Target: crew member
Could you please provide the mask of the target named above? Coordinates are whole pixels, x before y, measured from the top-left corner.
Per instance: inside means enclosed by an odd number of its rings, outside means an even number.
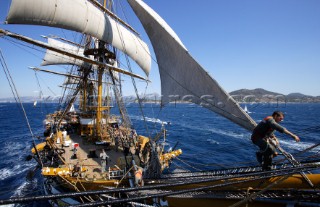
[[[109,157],[106,153],[104,149],[103,148],[101,154],[100,152],[101,164],[101,172],[104,173],[106,169],[107,161],[107,160]]]
[[[74,164],[74,167],[72,171],[72,176],[76,177],[79,176],[80,170],[81,168],[79,162],[77,162],[75,166]]]
[[[272,115],[265,118],[254,128],[251,138],[252,142],[260,148],[260,149],[261,150],[256,153],[258,162],[262,163],[262,170],[271,170],[272,160],[272,158],[276,156],[277,154],[275,147],[269,143],[269,139],[273,139],[278,145],[278,141],[274,134],[274,131],[277,131],[281,133],[284,133],[291,136],[296,142],[300,142],[300,138],[296,135],[292,133],[285,128],[278,124],[279,122],[283,121],[284,117],[284,114],[280,111],[275,111]]]
[[[135,167],[137,168],[134,174],[135,180],[135,185],[138,186],[144,186],[143,177],[143,168],[138,166]]]

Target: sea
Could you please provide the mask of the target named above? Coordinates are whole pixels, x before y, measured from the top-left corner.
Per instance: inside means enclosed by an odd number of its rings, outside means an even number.
[[[163,108],[154,103],[145,103],[141,105],[135,104],[127,104],[127,111],[138,134],[154,137],[162,128],[166,128],[166,139],[158,141],[168,150],[172,148],[182,150],[183,154],[175,159],[167,173],[184,170],[195,171],[219,169],[246,166],[254,166],[258,164],[255,157],[257,147],[250,142],[250,132],[204,108],[197,105],[185,103],[169,104]],[[34,160],[26,161],[26,157],[30,155],[33,141],[31,134],[34,133],[34,142],[39,143],[44,139],[43,134],[44,129],[43,122],[46,114],[54,112],[59,105],[57,103],[39,103],[34,107],[33,103],[23,103],[27,115],[26,118],[18,103],[0,103],[0,199],[7,199],[12,197],[44,195],[40,170],[36,170],[34,176],[27,178],[28,172],[34,170],[37,164]],[[282,148],[294,155],[298,154],[297,160],[303,160],[310,156],[317,155],[320,149],[316,148],[305,154],[298,153],[320,142],[320,104],[314,103],[251,103],[249,104],[241,104],[242,107],[247,107],[249,115],[257,122],[261,121],[265,116],[271,115],[273,111],[279,110],[285,112],[285,120],[280,124],[300,137],[301,142],[297,143],[289,136],[277,134]],[[16,204],[13,206],[48,206],[49,204],[45,202],[33,202],[25,204]],[[113,113],[117,114],[118,110],[114,107]]]

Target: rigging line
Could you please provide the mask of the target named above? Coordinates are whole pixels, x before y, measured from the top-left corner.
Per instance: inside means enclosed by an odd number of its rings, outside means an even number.
[[[16,103],[19,109],[20,109],[18,103],[16,95],[13,89],[13,86],[8,77],[7,71],[6,71],[4,62],[2,61],[4,61],[2,57],[2,51],[0,48],[0,51],[1,55],[0,60],[3,70],[5,74],[11,90],[14,97]]]
[[[156,58],[155,58],[151,55],[150,51],[147,51],[144,46],[140,40],[139,38],[138,41],[140,45],[141,47],[142,45],[143,50],[149,55],[154,62],[158,65]],[[120,5],[120,7],[126,21],[129,22],[128,19],[125,14],[122,3],[120,2],[122,1],[118,1]],[[132,35],[134,35],[133,33]]]
[[[37,58],[43,60],[43,58],[42,58],[34,53],[33,53],[26,49],[24,48],[28,48],[39,52],[44,53],[44,51],[40,49],[37,48],[39,47],[33,47],[29,45],[31,44],[23,44],[23,42],[19,41],[17,41],[14,39],[9,38],[5,36],[3,38],[9,42],[13,45],[36,57]]]
[[[278,180],[273,181],[273,182],[266,187],[259,191],[251,194],[251,195],[248,196],[244,199],[234,204],[229,206],[230,207],[236,207],[253,200],[259,195],[265,192],[275,186],[281,183],[291,176],[289,173],[288,175],[287,175],[283,177]]]
[[[40,96],[43,97],[43,94],[41,86],[37,75],[36,71],[34,71],[35,73],[35,75],[37,82],[40,92]]]
[[[159,110],[156,116],[153,117],[155,117],[155,121],[153,122],[154,124],[154,133],[157,133],[157,129],[156,124],[157,124],[156,119],[159,119],[160,115],[160,113],[162,109],[163,108],[159,107]],[[145,88],[145,92],[144,93],[146,97],[148,87],[149,85],[148,81]],[[152,99],[151,102],[151,108],[153,116],[155,114],[154,109],[152,102]],[[153,84],[150,84],[150,88],[153,88],[152,85]],[[156,94],[155,97],[155,104],[157,104],[156,101]],[[151,91],[154,91],[154,89],[151,89]],[[162,123],[163,125],[163,122]]]
[[[40,92],[40,101],[43,100],[44,96],[40,83],[40,82],[37,75],[36,71],[34,71],[35,73],[35,75],[37,82]],[[44,103],[46,111],[48,112],[48,109],[46,103]],[[41,105],[41,110],[42,108],[42,103]]]
[[[131,78],[135,91],[139,105],[140,111],[143,117],[144,121],[144,123],[147,133],[151,139],[151,135],[148,128],[145,115],[144,114],[142,107],[142,105],[138,92],[136,84],[134,77],[131,76]],[[122,46],[126,54],[126,47],[121,31],[119,29],[119,23],[117,22],[116,26],[121,40]],[[125,58],[130,71],[132,74],[132,70],[128,56],[128,55],[125,54]]]
[[[146,96],[147,94],[147,90],[149,85],[147,81],[144,93],[143,97],[144,95],[144,100],[145,100],[147,96]],[[158,118],[157,116],[155,120],[154,118],[154,122],[152,123],[154,123],[154,127],[153,132],[156,133],[157,131],[156,122],[157,124],[156,119],[158,119]],[[154,112],[152,102],[151,105],[152,115],[156,114]]]
[[[5,200],[0,200],[0,204],[6,204],[31,201],[46,200],[56,199],[60,198],[75,197],[86,195],[106,194],[113,193],[122,193],[126,192],[146,190],[168,187],[180,186],[188,184],[194,184],[210,182],[218,181],[222,179],[229,180],[239,178],[246,178],[249,176],[253,177],[258,176],[260,177],[252,179],[254,180],[266,178],[270,178],[276,176],[283,176],[287,174],[293,174],[300,171],[304,169],[309,170],[314,169],[318,169],[319,165],[315,164],[313,165],[309,165],[301,167],[282,169],[273,170],[273,174],[271,176],[270,172],[256,172],[239,175],[234,175],[226,177],[220,177],[222,176],[201,180],[193,180],[186,182],[181,182],[177,183],[177,182],[170,184],[160,184],[148,186],[129,188],[124,188],[110,189],[104,190],[90,191],[75,193],[69,193],[50,195],[43,196],[23,197],[16,197]],[[200,189],[192,190],[192,188],[190,192],[197,191],[202,190]],[[231,185],[234,183],[229,183],[226,185]],[[210,185],[208,189],[212,188]],[[251,181],[250,179],[246,181]],[[203,189],[207,189],[206,187]]]
[[[67,88],[66,87],[62,89],[63,91],[62,96],[61,96],[59,101],[62,105],[64,97],[67,96],[69,95],[66,95],[67,91]],[[66,105],[68,100],[67,98],[69,97],[66,97],[65,100],[64,104],[65,103]],[[70,75],[71,74],[74,67],[72,67],[70,71]],[[69,80],[68,76],[67,78],[67,82]]]
[[[27,115],[21,100],[15,85],[11,75],[8,67],[3,56],[2,50],[0,48],[0,55],[1,63],[3,67],[3,69],[7,71],[7,73],[5,73],[8,81],[11,82],[12,86],[11,85],[9,86],[13,88],[11,88],[14,96],[16,96],[19,102],[16,103],[19,103],[22,110],[31,135],[32,136],[33,144],[34,147],[39,160],[40,160],[41,166],[43,166],[43,164],[41,160],[38,152],[36,148],[35,139],[35,135],[34,135],[29,122]]]
[[[181,166],[174,162],[171,163],[174,165],[175,165],[177,169],[180,169],[188,172],[189,174],[191,171]]]
[[[234,167],[236,163],[237,164],[251,164],[256,162],[254,161],[242,162],[238,162],[227,164],[222,165],[217,163],[212,163],[204,164],[197,162],[186,161],[181,159],[182,158],[176,158],[178,159],[184,162],[184,163],[188,163],[189,165],[193,165],[210,167],[218,167],[216,166],[222,167],[226,169],[229,167]],[[200,155],[202,154],[198,154],[196,155]],[[207,154],[206,154],[204,155],[209,155]]]
[[[253,181],[257,179],[258,178],[252,177],[254,178],[250,177],[246,179],[242,179],[234,181],[227,181],[223,183],[210,185],[194,188],[182,190],[173,191],[167,192],[163,192],[152,194],[148,194],[140,196],[131,197],[126,199],[118,199],[110,201],[98,201],[96,202],[77,205],[71,205],[74,206],[78,207],[89,206],[96,206],[108,204],[125,203],[131,201],[143,200],[152,198],[157,197],[162,197],[175,195],[179,195],[187,193],[201,191],[208,190],[214,188],[222,187],[232,185]],[[285,176],[289,176],[295,173],[297,171],[288,171],[290,172],[285,172],[281,175]],[[266,178],[270,178],[276,176],[274,175],[270,175],[269,173],[266,175],[261,177]]]
[[[317,152],[316,151],[313,155],[305,156],[307,157],[303,157],[299,160],[303,160],[301,162],[305,161],[306,162],[313,161],[312,158],[317,158],[315,160],[317,161],[319,157],[320,151],[319,149]]]
[[[197,167],[192,166],[186,162],[181,159],[177,157],[175,158],[179,160],[179,161],[183,163],[189,167],[194,168],[192,169],[200,171],[200,169],[196,168]]]
[[[220,107],[218,107],[209,102],[205,99],[201,99],[201,97],[200,97],[194,93],[190,90],[185,87],[181,84],[165,70],[163,68],[162,72],[163,71],[174,81],[181,87],[187,91],[192,95],[193,95],[199,99],[200,100],[205,102],[211,106],[212,107],[218,109],[223,112],[239,119],[247,122],[248,121],[240,117],[236,116],[233,114],[225,110],[224,110]],[[238,105],[239,104],[235,101],[234,100],[234,105]],[[211,76],[210,77],[213,81],[213,78]],[[206,109],[210,110],[209,108]],[[230,100],[230,99],[231,98],[227,99]],[[206,108],[205,106],[204,108]]]

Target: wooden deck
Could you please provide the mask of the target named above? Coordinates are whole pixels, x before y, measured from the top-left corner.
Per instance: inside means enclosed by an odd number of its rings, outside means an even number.
[[[103,145],[98,145],[93,142],[88,141],[86,137],[82,137],[76,134],[72,134],[68,137],[72,143],[68,146],[63,146],[65,153],[61,155],[64,157],[65,161],[66,167],[70,167],[68,168],[72,170],[77,163],[82,167],[86,167],[87,171],[85,176],[90,179],[93,178],[98,180],[101,179],[108,179],[109,177],[108,171],[109,167],[112,169],[119,169],[124,167],[123,165],[124,159],[124,155],[123,151],[121,147],[120,147],[117,152],[114,143]],[[104,173],[102,173],[101,161],[100,154],[104,149],[109,158],[108,157],[106,168]],[[76,157],[74,157],[74,145],[76,142],[79,146],[76,149]],[[128,156],[127,158],[129,165],[132,156]],[[136,156],[135,160],[137,164],[140,164],[138,160]],[[134,149],[130,148],[132,154],[134,154]],[[122,166],[119,162],[119,159],[122,159]],[[62,147],[62,143],[56,145]],[[89,155],[97,155],[94,157]]]

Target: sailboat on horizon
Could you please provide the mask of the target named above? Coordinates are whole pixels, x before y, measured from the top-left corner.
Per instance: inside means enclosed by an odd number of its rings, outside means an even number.
[[[249,114],[249,113],[253,113],[249,111],[247,107],[247,105],[244,106],[244,111]]]
[[[58,110],[46,116],[44,123],[45,129],[43,143],[34,143],[31,157],[36,160],[44,178],[44,187],[47,195],[40,198],[31,197],[22,199],[18,198],[0,202],[2,204],[24,200],[47,199],[53,206],[76,205],[115,205],[128,203],[133,206],[149,205],[166,206],[226,206],[239,201],[244,202],[248,199],[255,199],[254,206],[264,205],[277,202],[285,207],[287,198],[292,199],[291,195],[308,194],[317,195],[320,184],[320,174],[307,174],[305,178],[300,172],[315,170],[319,168],[318,162],[302,163],[292,165],[277,165],[272,173],[262,171],[260,166],[252,166],[214,171],[184,172],[164,174],[178,156],[182,154],[183,149],[165,150],[163,146],[167,139],[164,124],[157,134],[152,135],[146,126],[145,134],[138,134],[131,121],[124,103],[121,90],[121,76],[130,77],[137,97],[137,103],[141,106],[141,98],[137,91],[136,80],[144,81],[148,85],[152,56],[148,46],[131,26],[117,16],[111,1],[81,0],[12,0],[6,23],[11,24],[37,25],[61,28],[83,34],[82,42],[75,42],[54,36],[46,37],[48,43],[37,41],[23,35],[0,29],[0,33],[3,37],[17,39],[42,48],[46,49],[42,66],[51,65],[72,65],[71,69],[66,74],[37,67],[31,67],[34,71],[44,72],[66,77],[64,96]],[[190,54],[180,39],[170,26],[151,8],[142,0],[127,0],[129,4],[141,22],[152,44],[159,70],[161,82],[161,106],[178,101],[187,101],[201,106],[216,113],[250,132],[257,124],[248,114],[201,66]],[[119,108],[119,116],[111,114],[112,98]],[[144,74],[132,70],[129,59],[135,62]],[[245,195],[251,188],[255,193],[251,198]],[[75,111],[74,104],[77,99],[80,107]],[[316,195],[313,200],[308,198],[310,203],[317,203]],[[125,57],[125,64],[120,61],[121,56]],[[230,197],[232,193],[240,196],[236,198]],[[297,197],[299,201],[305,201],[303,197]],[[141,115],[145,118],[141,107]]]

